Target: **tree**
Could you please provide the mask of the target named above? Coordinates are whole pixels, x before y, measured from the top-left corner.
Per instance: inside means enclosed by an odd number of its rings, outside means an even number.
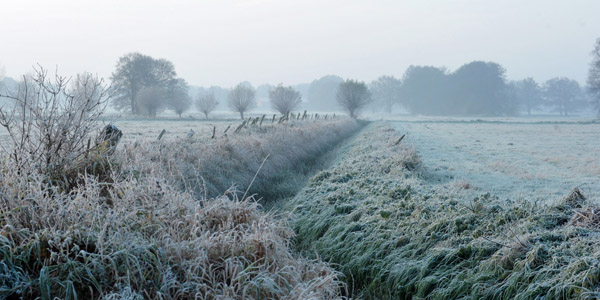
[[[256,107],[255,90],[250,84],[246,83],[240,83],[230,91],[228,98],[228,104],[230,108],[234,111],[239,112],[241,119],[244,119],[244,112]]]
[[[381,76],[376,80],[371,83],[370,88],[372,93],[373,101],[384,106],[387,113],[391,113],[393,105],[400,102],[400,97],[401,81],[397,79],[392,76]]]
[[[187,83],[184,79],[179,78],[177,79],[173,79],[167,90],[167,99],[168,107],[172,109],[181,119],[181,115],[191,107],[192,102],[188,92],[189,92],[189,87]]]
[[[312,81],[308,90],[307,98],[310,108],[316,110],[331,111],[336,109],[336,95],[338,88],[339,84],[344,81],[341,77],[334,75],[328,75],[316,80]]]
[[[452,114],[475,114],[496,115],[509,114],[516,111],[514,104],[506,95],[507,86],[505,76],[505,69],[500,65],[493,62],[473,61],[462,66],[450,75],[449,82],[450,101],[447,106],[448,112]]]
[[[196,106],[198,110],[205,114],[205,116],[208,120],[208,116],[210,112],[211,112],[217,107],[219,103],[216,99],[214,94],[212,93],[205,93],[199,95],[196,100]]]
[[[300,92],[294,90],[291,86],[285,87],[280,83],[277,87],[269,92],[269,97],[272,107],[283,115],[295,109],[301,104],[302,100]]]
[[[143,114],[150,117],[156,117],[157,113],[163,110],[166,106],[164,101],[165,93],[163,89],[156,87],[151,86],[149,87],[143,87],[136,95],[135,101],[137,108],[138,113]]]
[[[364,82],[360,82],[350,79],[343,82],[339,85],[338,91],[336,97],[338,103],[343,109],[347,111],[352,118],[356,119],[358,112],[371,102],[371,94],[367,86]]]
[[[113,90],[113,105],[117,110],[128,111],[134,114],[139,114],[138,108],[141,106],[136,105],[137,93],[145,87],[154,87],[166,90],[175,78],[176,74],[173,64],[167,60],[163,59],[155,59],[149,56],[138,53],[130,53],[119,58],[116,68],[111,77]]]
[[[588,89],[592,98],[592,102],[594,105],[598,113],[598,116],[600,116],[600,38],[598,38],[594,49],[592,52],[592,56],[593,56],[588,75],[587,81]]]
[[[578,110],[585,104],[581,87],[577,81],[564,77],[557,77],[549,80],[545,83],[544,92],[544,96],[548,104],[555,107],[556,111],[562,116]]]
[[[531,110],[536,108],[540,106],[543,102],[542,93],[541,89],[539,85],[533,78],[530,77],[516,82],[514,83],[516,102],[521,106],[527,111],[528,116],[532,115],[531,114]]]
[[[448,93],[446,69],[429,66],[411,66],[405,72],[402,79],[401,94],[402,102],[407,109],[413,113],[420,114],[446,114],[449,109],[447,101]]]

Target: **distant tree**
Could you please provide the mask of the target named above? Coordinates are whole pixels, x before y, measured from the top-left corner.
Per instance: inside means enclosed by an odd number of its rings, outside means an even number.
[[[336,109],[336,94],[340,83],[344,81],[341,77],[334,75],[328,75],[316,80],[312,81],[309,88],[307,97],[308,101],[308,106],[310,106],[310,109],[316,110],[331,111]]]
[[[594,49],[592,52],[592,61],[590,65],[588,76],[587,80],[588,90],[592,99],[594,106],[597,111],[599,118],[600,116],[600,38],[598,38]]]
[[[150,117],[154,117],[165,108],[166,104],[165,100],[165,92],[162,88],[158,87],[143,87],[136,95],[135,101],[137,108],[138,113],[143,114]]]
[[[205,116],[208,120],[208,115],[217,107],[219,103],[216,99],[214,94],[212,93],[205,93],[198,95],[198,96],[196,100],[196,106],[198,110],[205,114]]]
[[[181,115],[191,107],[192,101],[189,95],[189,87],[187,83],[184,79],[179,78],[172,80],[168,87],[166,96],[167,100],[168,107],[181,117]]]
[[[146,87],[154,87],[166,90],[176,76],[176,72],[172,63],[164,59],[155,59],[149,56],[138,53],[130,53],[119,58],[116,68],[111,77],[113,90],[113,106],[118,110],[125,111],[129,111],[134,114],[139,114],[138,107],[141,107],[136,104],[137,95],[139,91]]]
[[[448,105],[448,101],[447,73],[446,69],[429,66],[411,66],[405,72],[402,79],[401,94],[401,101],[406,108],[412,113],[421,114],[446,114],[449,109]]]
[[[515,104],[506,97],[506,88],[505,69],[500,65],[493,62],[473,61],[462,66],[450,75],[449,80],[449,100],[448,113],[454,114],[485,115],[507,115],[517,110],[511,105]]]
[[[277,87],[269,92],[269,97],[272,107],[276,110],[283,115],[295,109],[301,104],[302,100],[300,92],[294,90],[291,86],[285,87],[280,83]]]
[[[256,107],[255,91],[253,87],[249,84],[244,82],[239,84],[230,91],[228,98],[228,104],[230,108],[234,111],[239,112],[241,119],[244,119],[244,112]]]
[[[585,101],[583,95],[581,87],[577,81],[564,77],[557,77],[546,81],[544,88],[544,96],[548,105],[553,106],[559,112],[561,116],[577,111],[585,105]]]
[[[514,82],[515,93],[516,101],[527,113],[530,117],[532,109],[539,107],[543,103],[542,92],[541,88],[537,82],[533,78],[529,77],[529,78]]]
[[[370,84],[370,89],[372,93],[373,101],[378,104],[384,106],[386,112],[391,113],[393,105],[400,102],[400,97],[401,81],[392,76],[381,76]]]
[[[338,104],[345,110],[348,112],[351,117],[356,119],[357,115],[360,111],[362,109],[371,102],[371,94],[367,86],[364,82],[359,82],[351,79],[345,81],[340,84],[336,96]]]

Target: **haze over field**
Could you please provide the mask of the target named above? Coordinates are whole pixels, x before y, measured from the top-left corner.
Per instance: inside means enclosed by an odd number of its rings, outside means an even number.
[[[217,85],[229,87],[246,80],[255,85],[282,82],[287,85],[308,82],[328,74],[370,82],[382,74],[400,76],[409,65],[425,65],[444,66],[453,71],[471,60],[493,61],[504,65],[509,79],[520,79],[532,76],[540,83],[557,76],[569,77],[584,84],[590,60],[590,53],[600,28],[600,2],[592,0],[568,1],[481,1],[471,0],[449,1],[280,1],[262,0],[240,1],[128,1],[24,0],[2,2],[2,46],[0,50],[0,64],[5,66],[7,76],[14,78],[31,71],[31,66],[39,63],[46,67],[58,66],[63,75],[88,71],[109,79],[119,56],[136,51],[155,57],[169,59],[176,65],[178,74],[192,85],[203,86]]]

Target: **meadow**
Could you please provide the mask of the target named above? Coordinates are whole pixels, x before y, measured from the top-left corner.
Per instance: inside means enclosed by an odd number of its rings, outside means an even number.
[[[556,167],[554,174],[543,169],[547,186],[534,184],[536,191],[518,191],[529,183],[512,184],[528,178],[513,179],[521,174],[522,161],[511,161],[519,152],[501,154],[508,164],[503,173],[489,167],[498,159],[494,155],[511,146],[506,141],[539,146],[549,142],[539,127],[553,129],[553,125],[538,124],[526,128],[539,134],[516,130],[524,125],[477,122],[377,122],[371,124],[353,140],[340,149],[332,166],[314,176],[305,188],[287,203],[287,210],[292,211],[297,250],[306,255],[317,252],[321,259],[334,263],[344,273],[352,297],[364,299],[593,299],[599,296],[600,263],[597,258],[599,237],[598,206],[594,182],[589,177],[594,168],[564,182],[554,178],[570,176]],[[528,149],[538,157],[569,155],[573,140],[594,147],[595,139],[581,139],[585,133],[593,132],[598,126],[592,122],[581,124],[558,124],[574,132],[584,132],[573,137],[564,133],[565,143],[558,148]],[[579,162],[590,156],[564,162],[573,164],[565,170],[580,168]],[[479,151],[469,152],[465,144],[480,145]],[[550,190],[558,195],[537,193],[537,188]],[[495,176],[504,177],[500,183],[489,179]],[[536,166],[530,166],[528,170],[535,172]]]
[[[7,152],[0,164],[0,190],[2,197],[0,244],[0,298],[81,299],[446,299],[470,298],[505,299],[592,299],[600,296],[600,263],[597,258],[600,226],[597,146],[600,123],[579,119],[441,119],[406,117],[367,122],[348,118],[295,120],[243,124],[233,115],[221,114],[212,119],[165,117],[152,119],[103,116],[95,132],[110,122],[122,130],[123,136],[114,153],[99,152],[76,160],[76,168],[64,166],[66,184],[41,168],[17,172]],[[263,117],[260,112],[248,117]]]

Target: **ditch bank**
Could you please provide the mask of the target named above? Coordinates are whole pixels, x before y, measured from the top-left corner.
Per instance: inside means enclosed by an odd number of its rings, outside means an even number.
[[[341,142],[362,128],[364,124],[351,119],[292,121],[281,124],[241,127],[236,130],[231,129],[229,133],[212,139],[200,138],[179,138],[141,143],[131,142],[124,146],[123,159],[132,168],[128,171],[134,174],[153,173],[159,172],[174,185],[186,191],[193,191],[198,197],[205,198],[215,197],[225,192],[259,196],[266,202],[293,196],[303,185],[304,181],[294,180],[299,176],[307,176],[318,159]]]
[[[522,201],[505,201],[487,193],[468,199],[462,198],[461,194],[443,190],[420,177],[420,160],[414,149],[409,145],[386,123],[372,123],[345,146],[344,150],[329,169],[320,172],[310,179],[309,184],[285,205],[286,209],[291,212],[297,250],[308,256],[317,254],[322,260],[335,264],[344,275],[352,297],[371,299],[411,299],[415,298],[442,299],[472,298],[501,299],[513,298],[526,299],[543,298],[552,299],[595,298],[600,296],[600,263],[598,259],[600,236],[600,222],[595,222],[597,207],[577,191],[551,205],[543,205]]]

